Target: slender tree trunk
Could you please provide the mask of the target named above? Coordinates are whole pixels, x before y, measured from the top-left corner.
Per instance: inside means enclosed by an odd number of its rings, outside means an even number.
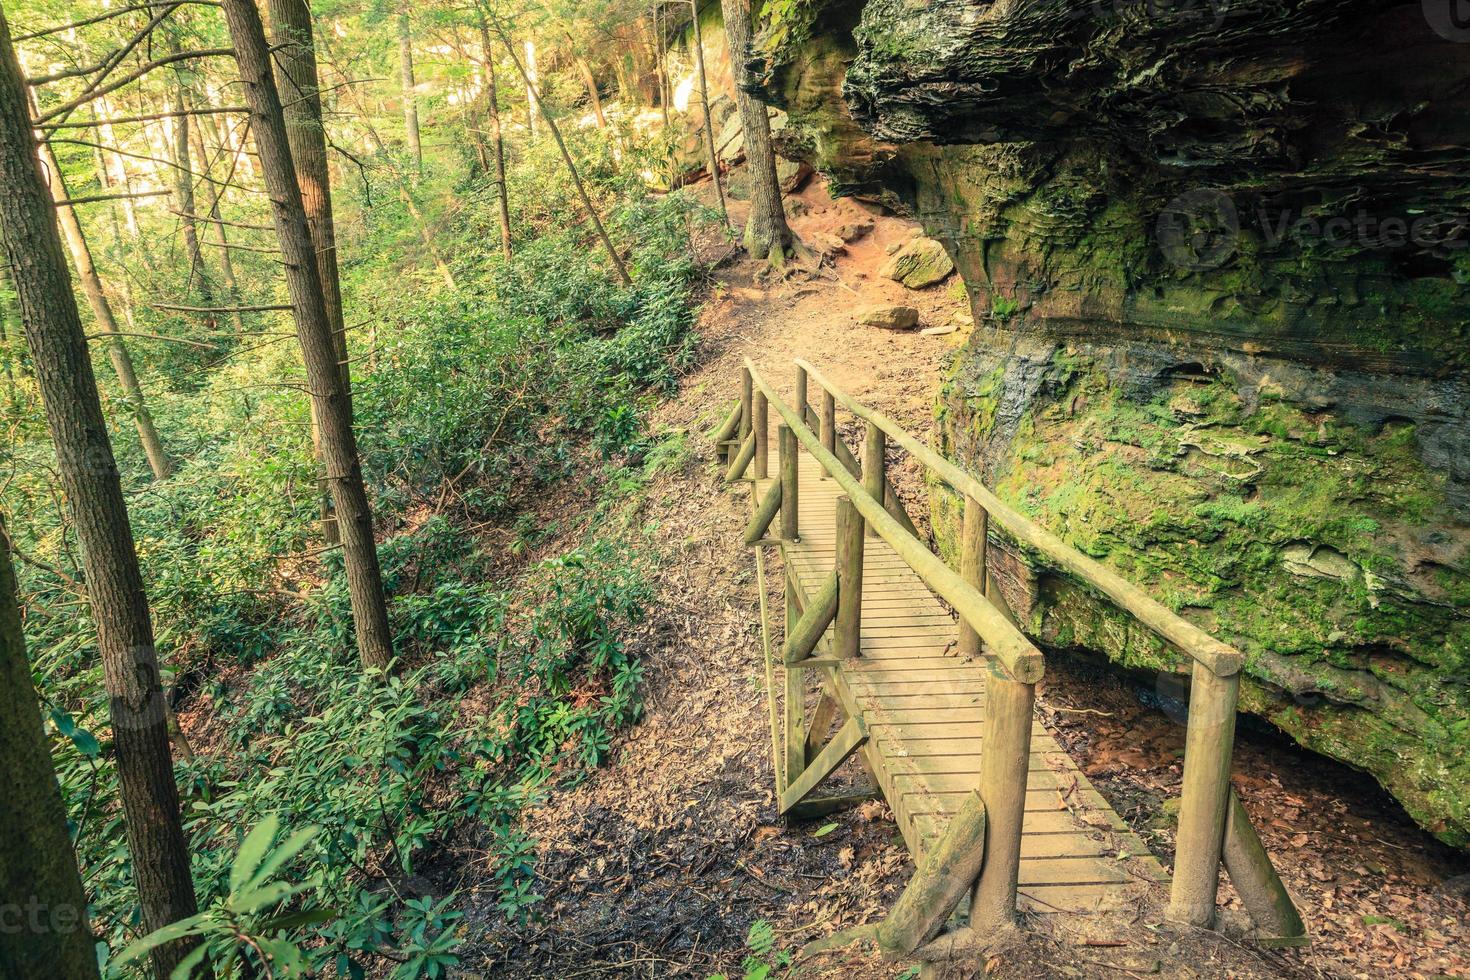
[[[197,214],[193,182],[194,178],[190,141],[191,123],[184,76],[182,69],[174,73],[174,105],[179,114],[174,118],[172,155],[174,160],[175,197],[190,267],[187,283],[197,275],[199,284],[198,293],[203,307],[211,308],[216,305],[214,293],[202,252],[195,215]],[[205,324],[210,333],[218,329],[217,318],[211,313],[205,316]],[[170,44],[173,51],[178,52],[178,44],[176,39]],[[201,158],[202,165],[208,158]]]
[[[655,65],[658,97],[665,129],[670,125],[669,105],[670,99],[670,85],[667,67],[667,55],[664,37],[662,3],[655,5],[652,20],[656,46]]]
[[[590,104],[594,114],[594,118],[599,129],[605,129],[607,125],[600,96],[595,78],[590,67],[584,58],[580,56],[574,56],[575,63],[589,97]],[[568,34],[568,43],[574,43],[572,38]]]
[[[397,17],[397,32],[399,55],[401,92],[406,136],[417,174],[421,176],[423,169],[423,159],[416,99],[414,70],[409,13],[407,9],[401,9]]]
[[[719,166],[718,153],[715,143],[716,137],[713,128],[713,121],[710,108],[703,50],[702,35],[697,0],[688,0],[693,14],[693,35],[696,70],[699,83],[708,155],[708,165],[716,191],[722,219],[726,227],[731,227]]]
[[[220,252],[220,271],[228,306],[235,307],[242,305],[241,294],[235,274],[226,229],[222,222],[220,205],[224,192],[224,186],[211,184],[209,191],[208,223],[211,230],[211,235]],[[213,176],[213,160],[204,142],[202,125],[195,125],[189,130],[205,176]],[[246,328],[242,312],[232,308],[230,315],[232,325],[237,334],[244,335]]]
[[[235,50],[242,84],[251,113],[252,127],[285,265],[287,284],[313,399],[321,426],[323,451],[335,501],[360,656],[365,667],[387,669],[392,658],[392,639],[374,534],[372,516],[362,476],[348,400],[319,269],[294,164],[279,95],[272,74],[269,50],[254,0],[223,0],[222,4]]]
[[[171,756],[151,621],[118,474],[46,184],[35,153],[24,78],[9,39],[9,28],[0,12],[0,185],[0,224],[62,480],[84,554],[84,567],[109,702],[115,759],[144,931],[153,931],[197,911]],[[159,946],[151,955],[155,974],[166,978],[196,943],[183,940]]]
[[[269,0],[278,90],[285,92],[289,107],[283,108],[289,145],[316,258],[346,410],[351,418],[351,380],[336,245],[326,141],[310,10],[305,0]],[[336,544],[340,539],[331,494],[323,479],[322,528],[325,541]]]
[[[612,242],[586,190],[579,173],[554,119],[542,106],[542,117],[559,150],[583,205],[621,282],[625,285],[631,285],[631,279],[623,262]],[[517,57],[513,45],[497,20],[496,30],[534,99],[536,95],[533,78]]]
[[[85,895],[67,828],[67,817],[43,727],[41,711],[26,654],[18,606],[16,584],[3,523],[0,516],[0,791],[4,792],[5,806],[0,808],[0,893],[13,907],[13,916],[27,915],[25,922],[11,920],[0,932],[0,975],[19,978],[51,976],[80,980],[99,977],[93,938],[87,925]]]
[[[106,336],[109,358],[134,415],[135,426],[155,479],[163,481],[173,474],[174,468],[153,422],[129,352],[121,336],[116,319],[74,208],[60,207],[55,209],[57,220],[71,254],[82,288],[100,332]],[[60,168],[48,142],[39,143],[41,162],[48,178],[51,197],[58,201],[67,199],[68,193]]]
[[[750,84],[745,67],[751,32],[749,0],[721,0],[723,14],[736,90],[736,101],[741,118],[748,172],[752,183],[751,207],[744,234],[745,246],[752,256],[780,266],[795,243],[784,213],[770,131],[767,107],[750,93]]]
[[[512,247],[503,133],[498,103],[498,96],[493,53],[494,48],[482,6],[477,4],[478,23],[482,48],[482,63],[485,71],[487,108],[491,139],[491,154],[497,191],[501,236],[501,245],[504,258],[508,261],[512,258]]]
[[[536,48],[534,42],[527,39],[524,43],[524,64],[521,73],[525,81],[527,102],[528,134],[534,137],[536,130],[536,123],[539,109],[537,91],[538,75],[536,57]]]

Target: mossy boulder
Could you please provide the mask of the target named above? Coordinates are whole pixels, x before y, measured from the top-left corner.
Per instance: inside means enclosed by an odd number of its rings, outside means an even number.
[[[954,263],[942,244],[934,239],[918,236],[903,243],[877,272],[879,276],[899,282],[911,289],[922,289],[941,282],[955,271]]]

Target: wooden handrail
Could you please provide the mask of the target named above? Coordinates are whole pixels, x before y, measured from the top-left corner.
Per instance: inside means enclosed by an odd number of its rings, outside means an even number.
[[[1033,684],[1044,675],[1044,658],[1040,651],[975,588],[902,527],[885,509],[882,501],[873,497],[811,430],[765,381],[747,358],[745,368],[754,384],[810,454],[839,485],[865,520],[919,576],[924,582],[951,605],[962,619],[974,629],[1011,678],[1019,682]],[[825,382],[808,367],[808,372],[825,386]]]
[[[1240,672],[1244,657],[1239,651],[1190,623],[1105,566],[1073,548],[1051,532],[1004,503],[981,482],[908,433],[888,416],[861,404],[824,377],[820,371],[802,359],[794,359],[797,367],[852,413],[883,432],[959,492],[975,499],[989,514],[992,521],[1005,529],[1012,537],[1047,556],[1060,567],[1098,590],[1144,625],[1220,677],[1232,676]]]

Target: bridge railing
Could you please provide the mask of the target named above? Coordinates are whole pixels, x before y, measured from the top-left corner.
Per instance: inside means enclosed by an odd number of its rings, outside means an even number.
[[[1173,882],[1167,918],[1205,928],[1213,925],[1221,859],[1261,931],[1279,942],[1297,942],[1306,934],[1302,922],[1229,784],[1242,655],[1000,500],[980,481],[911,435],[889,417],[855,400],[808,362],[796,358],[795,407],[786,405],[747,359],[741,375],[741,398],[716,436],[729,446],[731,480],[751,469],[757,480],[768,476],[768,408],[774,407],[784,423],[780,439],[782,480],[773,487],[771,497],[790,479],[786,502],[780,504],[782,537],[796,538],[795,448],[798,442],[842,488],[860,520],[843,520],[839,500],[837,589],[843,587],[843,558],[856,555],[856,566],[847,568],[848,591],[859,596],[838,619],[838,652],[851,657],[858,653],[862,527],[884,539],[959,616],[961,653],[992,656],[979,791],[988,819],[983,870],[972,900],[972,925],[996,924],[1013,916],[1035,684],[1044,671],[1043,656],[1011,620],[989,570],[988,541],[992,526],[1098,592],[1192,660],[1190,702]],[[890,439],[965,499],[958,571],[952,570],[927,548],[893,491],[884,458]],[[837,434],[836,409],[839,404],[865,425],[863,459],[857,461]],[[760,508],[752,525],[759,539],[777,512],[773,504],[764,524],[756,527],[766,508]],[[809,383],[820,388],[819,408],[809,405]]]

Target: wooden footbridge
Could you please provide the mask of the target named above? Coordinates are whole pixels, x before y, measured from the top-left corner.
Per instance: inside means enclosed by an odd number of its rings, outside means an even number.
[[[1214,925],[1219,868],[1223,861],[1263,943],[1301,944],[1306,930],[1229,782],[1241,656],[1000,501],[984,485],[880,414],[853,400],[804,361],[796,360],[793,404],[787,404],[747,360],[740,381],[740,396],[714,437],[728,479],[749,482],[752,512],[744,541],[758,549],[773,753],[780,811],[791,817],[829,812],[859,794],[817,795],[819,787],[854,753],[889,804],[918,869],[890,916],[871,932],[888,955],[938,960],[977,953],[1018,922],[1018,910],[1098,932],[1130,924],[1168,888],[1166,919],[1204,928]],[[1105,596],[1192,661],[1190,707],[1173,881],[1045,728],[1033,722],[1034,689],[1044,670],[1043,655],[1023,633],[999,593],[987,560],[991,535],[1006,535],[1039,564],[1077,579]],[[951,568],[928,549],[887,481],[886,456],[891,442],[907,452],[966,500],[958,568]],[[779,645],[785,692],[778,707],[765,583],[765,548],[779,549],[785,585],[785,620]],[[861,464],[838,435],[838,406],[866,428]],[[808,404],[809,382],[819,388],[818,406]],[[773,434],[778,466],[769,472]]]

